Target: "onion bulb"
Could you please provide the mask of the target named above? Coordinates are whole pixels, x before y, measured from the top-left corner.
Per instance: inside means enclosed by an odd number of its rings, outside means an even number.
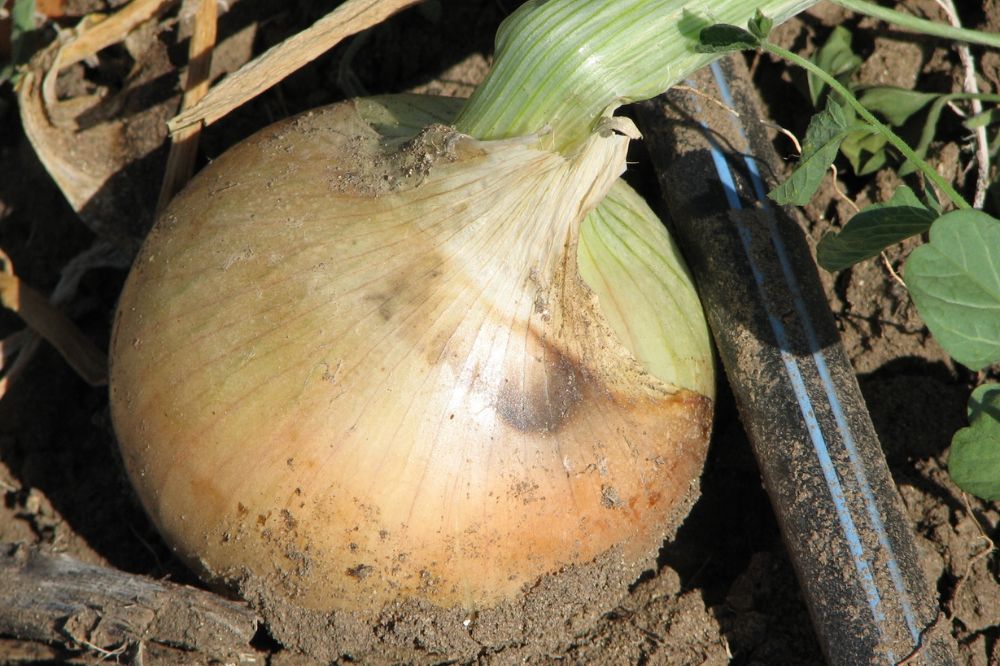
[[[504,133],[495,122],[470,136],[470,110],[486,102],[399,95],[344,102],[279,122],[235,146],[204,169],[166,209],[145,242],[122,293],[112,339],[112,416],[127,471],[143,504],[168,543],[207,579],[231,584],[266,608],[383,629],[356,640],[360,649],[399,628],[402,607],[463,621],[478,645],[517,640],[499,630],[500,618],[537,611],[518,620],[521,631],[601,611],[595,595],[559,596],[560,579],[613,587],[617,596],[648,565],[679,516],[704,460],[711,423],[714,373],[708,332],[692,283],[675,246],[651,210],[619,177],[635,128],[607,103],[585,132],[550,125]],[[548,590],[554,603],[530,605],[537,591]],[[557,10],[562,1],[529,5],[530,10]],[[434,646],[429,629],[418,642]]]

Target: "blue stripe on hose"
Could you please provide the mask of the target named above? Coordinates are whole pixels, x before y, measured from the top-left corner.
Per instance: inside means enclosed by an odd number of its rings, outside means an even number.
[[[866,476],[855,441],[816,334],[783,242],[775,227],[773,217],[768,216],[768,227],[782,270],[785,281],[792,293],[796,311],[803,324],[809,346],[838,428],[841,434],[856,481],[861,491],[868,516],[881,547],[887,555],[887,566],[896,591],[910,635],[916,644],[920,639],[920,632],[899,564],[892,547],[877,504],[874,492]],[[765,210],[771,210],[763,182],[754,158],[748,154],[744,157],[758,201]],[[728,85],[717,63],[712,63],[712,71],[724,103],[732,109],[734,104]],[[736,121],[737,129],[746,141],[746,136],[743,126]]]
[[[708,133],[706,135],[711,146],[711,154],[717,173],[720,177],[728,204],[731,209],[738,210],[743,208],[725,156]],[[706,130],[709,130],[706,124],[699,121],[702,127]],[[752,268],[755,272],[755,277],[757,277],[756,266],[751,263]],[[762,276],[758,282],[758,284],[762,284]]]
[[[881,635],[885,618],[880,608],[881,600],[868,560],[864,557],[864,548],[848,507],[847,502],[806,387],[795,358],[784,350],[790,347],[783,324],[773,313],[765,300],[765,309],[779,348],[780,354],[816,452],[853,560],[861,580],[873,615]],[[742,209],[734,181],[724,154],[708,132],[705,136],[710,144],[712,158],[730,207],[735,210]],[[764,276],[752,258],[750,250],[751,239],[749,231],[741,221],[737,225],[741,242],[750,265],[753,278],[759,290],[763,290]],[[704,129],[708,130],[707,124],[701,123]]]

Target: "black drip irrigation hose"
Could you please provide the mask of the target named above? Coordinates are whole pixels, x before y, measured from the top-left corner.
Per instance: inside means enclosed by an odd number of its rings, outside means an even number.
[[[742,58],[731,56],[701,71],[684,88],[638,106],[637,115],[659,178],[670,221],[694,275],[720,355],[806,601],[823,652],[829,664],[957,664],[953,640],[921,570],[912,533],[851,366],[842,347],[803,232],[791,213],[769,203],[765,193],[776,157],[761,121],[761,106]]]

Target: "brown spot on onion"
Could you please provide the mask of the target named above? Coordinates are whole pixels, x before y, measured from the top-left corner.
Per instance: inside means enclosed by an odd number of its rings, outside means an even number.
[[[522,432],[552,433],[558,431],[569,418],[581,399],[583,377],[571,361],[554,350],[549,349],[544,351],[541,359],[528,359],[525,364],[523,380],[505,380],[498,393],[496,411],[504,422]]]

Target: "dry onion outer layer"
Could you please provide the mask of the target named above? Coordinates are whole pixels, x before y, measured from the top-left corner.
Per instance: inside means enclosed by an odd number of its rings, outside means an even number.
[[[547,575],[590,562],[612,551],[626,563],[644,563],[656,551],[703,464],[711,421],[713,371],[707,330],[689,279],[670,240],[643,202],[620,180],[630,129],[619,119],[608,119],[568,157],[545,149],[544,135],[480,142],[446,127],[458,103],[434,98],[392,96],[333,105],[271,126],[231,149],[201,172],[164,212],[141,250],[121,296],[112,344],[112,416],[128,473],[144,506],[168,542],[208,579],[235,582],[253,579],[302,609],[370,612],[405,599],[441,607],[486,608],[516,597]]]

